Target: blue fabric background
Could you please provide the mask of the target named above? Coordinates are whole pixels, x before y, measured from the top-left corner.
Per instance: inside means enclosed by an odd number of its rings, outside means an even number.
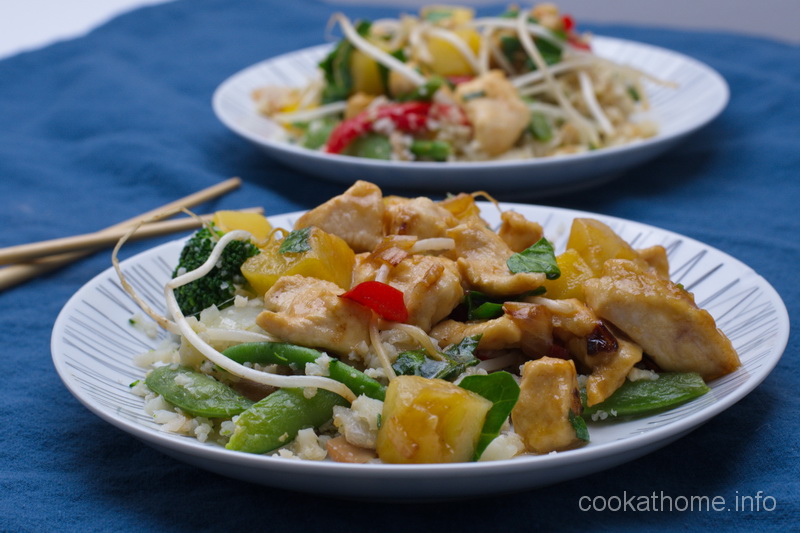
[[[0,341],[4,371],[0,388],[3,428],[0,432],[0,531],[113,531],[248,530],[404,531],[451,530],[485,531],[588,530],[798,530],[799,505],[797,403],[800,238],[800,142],[800,52],[796,46],[722,33],[692,33],[621,26],[592,26],[597,33],[651,43],[689,54],[718,70],[730,84],[733,98],[720,118],[672,152],[599,189],[546,199],[546,203],[630,218],[691,236],[739,258],[772,282],[788,305],[794,332],[779,366],[757,390],[703,427],[666,448],[611,470],[543,489],[474,501],[406,505],[350,502],[296,494],[230,480],[168,458],[104,422],[81,406],[60,382],[50,361],[49,334],[59,309],[76,290],[111,263],[107,251],[0,294]],[[258,60],[319,43],[333,7],[316,1],[184,0],[123,15],[87,36],[0,61],[0,246],[97,230],[238,174],[246,181],[241,189],[204,207],[203,211],[261,205],[272,214],[310,207],[343,190],[341,186],[295,175],[228,131],[215,119],[209,103],[213,90],[225,78]],[[778,502],[773,512],[580,512],[579,497],[627,495],[717,496],[768,494]],[[350,16],[396,15],[397,9],[347,8]],[[130,243],[125,254],[144,251],[160,240]]]

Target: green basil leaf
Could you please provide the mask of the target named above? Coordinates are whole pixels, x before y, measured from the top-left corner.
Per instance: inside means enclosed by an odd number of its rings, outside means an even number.
[[[542,237],[538,242],[525,250],[511,256],[507,261],[508,268],[513,273],[545,273],[546,277],[551,280],[559,278],[561,273],[556,261],[554,249],[551,243]]]
[[[542,112],[533,112],[531,115],[531,121],[529,126],[529,130],[535,139],[542,142],[546,142],[552,139],[553,133],[547,118]]]
[[[587,442],[590,440],[590,437],[587,425],[584,419],[580,415],[576,415],[571,409],[568,413],[569,417],[569,420],[576,434],[576,437],[581,440]]]
[[[310,238],[312,227],[308,227],[290,232],[284,239],[279,248],[279,254],[294,253],[300,253],[308,251],[311,249]]]
[[[493,402],[493,405],[487,414],[475,452],[474,460],[478,460],[487,447],[499,434],[519,397],[520,389],[516,381],[510,373],[502,371],[486,375],[474,375],[465,377],[459,384],[462,388],[476,393]]]

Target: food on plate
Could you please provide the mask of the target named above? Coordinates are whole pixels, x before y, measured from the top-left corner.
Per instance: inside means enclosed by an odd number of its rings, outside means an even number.
[[[650,75],[593,52],[591,35],[578,33],[573,17],[560,13],[557,5],[546,3],[525,10],[515,6],[496,17],[476,17],[472,8],[438,5],[422,8],[418,15],[403,15],[396,19],[352,22],[340,13],[333,17],[344,35],[319,64],[318,74],[303,87],[267,86],[256,88],[251,95],[259,112],[284,126],[289,141],[313,150],[365,158],[406,161],[473,161],[534,158],[578,153],[629,143],[656,135],[657,125],[643,116],[648,109],[646,82],[668,84]]]
[[[291,227],[274,227],[267,221],[225,213],[187,240],[165,289],[167,317],[142,306],[171,335],[161,346],[135,357],[147,376],[131,387],[144,398],[144,408],[165,430],[220,444],[230,450],[289,458],[365,463],[438,463],[509,459],[519,455],[561,452],[586,445],[596,424],[661,412],[697,398],[709,390],[706,382],[734,371],[740,364],[735,349],[708,312],[698,307],[692,294],[669,279],[668,257],[663,246],[636,250],[599,219],[575,218],[563,250],[556,252],[541,224],[513,211],[501,212],[499,228],[490,227],[481,211],[503,206],[475,202],[482,193],[453,195],[441,200],[387,196],[373,183],[362,181],[296,219]]]

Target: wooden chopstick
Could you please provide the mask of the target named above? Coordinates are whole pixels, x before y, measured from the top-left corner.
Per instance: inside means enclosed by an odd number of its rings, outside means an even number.
[[[131,229],[129,228],[119,228],[112,231],[98,232],[8,247],[0,250],[0,264],[20,263],[47,256],[57,255],[80,250],[94,250],[113,245]],[[197,228],[205,221],[213,219],[213,214],[196,217],[189,217],[143,224],[131,235],[130,240],[154,237]],[[238,211],[263,213],[263,208],[245,208]]]
[[[236,188],[241,185],[241,179],[234,177],[170,203],[114,225],[98,232],[97,235],[112,233],[121,229],[128,230],[133,226],[144,221],[154,221],[171,216],[174,212],[182,207],[191,207],[215,198]],[[31,262],[12,265],[0,268],[0,290],[4,290],[35,277],[69,264],[90,254],[93,250],[80,250],[41,258]]]

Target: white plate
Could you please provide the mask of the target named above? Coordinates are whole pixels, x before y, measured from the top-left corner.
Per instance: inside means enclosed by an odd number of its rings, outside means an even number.
[[[412,189],[446,192],[484,189],[490,179],[493,193],[522,192],[526,197],[543,196],[596,185],[612,179],[628,169],[660,155],[715,118],[725,107],[729,99],[729,89],[724,79],[710,67],[689,57],[666,49],[630,41],[598,36],[593,41],[595,53],[679,84],[677,89],[647,84],[652,109],[647,115],[659,123],[659,133],[655,137],[625,145],[580,154],[533,159],[484,162],[456,162],[450,163],[385,161],[322,153],[290,144],[284,140],[281,126],[258,113],[251,98],[252,89],[266,85],[303,86],[313,76],[319,62],[332,46],[322,45],[301,50],[258,63],[234,75],[222,83],[212,97],[213,108],[219,119],[234,132],[262,148],[273,158],[292,168],[323,179],[350,184],[357,178],[373,182],[382,187],[390,186]]]
[[[223,475],[275,487],[347,497],[398,499],[449,498],[506,492],[541,486],[593,473],[636,458],[668,444],[727,409],[755,388],[773,370],[787,345],[789,330],[788,314],[780,297],[764,279],[738,260],[692,239],[639,223],[563,209],[516,204],[502,204],[542,223],[557,249],[563,249],[572,218],[592,215],[605,221],[637,248],[660,244],[668,249],[673,279],[695,293],[698,304],[710,311],[740,354],[743,364],[739,370],[711,383],[711,393],[669,412],[643,419],[604,425],[590,424],[592,442],[582,449],[541,456],[528,456],[498,462],[427,465],[359,465],[291,460],[229,451],[221,447],[161,431],[143,409],[143,400],[130,391],[128,385],[145,374],[131,362],[133,356],[159,344],[128,324],[128,319],[139,310],[122,289],[114,271],[110,268],[81,288],[65,305],[54,325],[51,347],[54,364],[68,390],[90,410],[108,422],[173,457]],[[140,254],[122,263],[125,274],[139,293],[154,309],[163,311],[163,288],[177,259],[183,242],[174,241]],[[275,226],[289,227],[299,213],[270,218]],[[496,208],[482,203],[485,218],[495,225],[499,221]]]

